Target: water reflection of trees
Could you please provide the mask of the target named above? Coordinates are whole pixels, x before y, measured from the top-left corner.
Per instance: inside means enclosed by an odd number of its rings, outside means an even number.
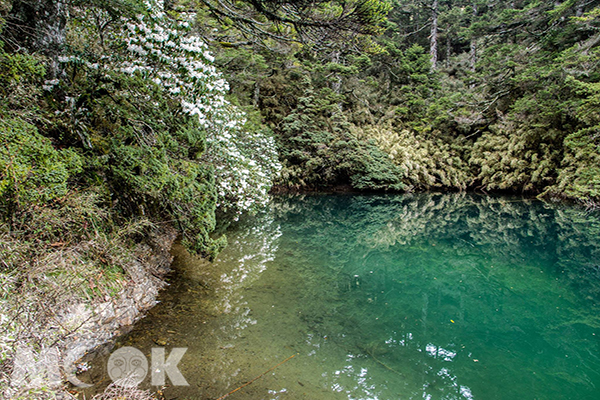
[[[359,253],[365,258],[365,247],[383,253],[397,245],[409,246],[426,242],[445,241],[459,254],[480,254],[484,251],[513,259],[541,259],[553,262],[556,272],[562,274],[560,279],[593,297],[600,294],[600,215],[586,213],[579,209],[526,199],[484,196],[461,193],[451,194],[430,194],[398,196],[302,196],[278,197],[274,203],[274,209],[288,234],[292,232],[300,238],[304,234],[313,237],[317,231],[322,240],[315,251],[324,251],[340,259],[341,263],[349,261]]]
[[[277,242],[281,232],[271,213],[264,213],[257,216],[242,219],[228,234],[230,243],[211,265],[201,261],[196,265],[194,257],[189,259],[185,268],[192,269],[210,269],[202,284],[210,288],[197,300],[189,298],[194,295],[184,287],[183,301],[192,305],[192,311],[198,313],[202,320],[208,320],[209,324],[199,329],[194,317],[188,316],[186,321],[176,321],[184,326],[180,328],[193,338],[188,357],[190,363],[182,366],[182,371],[190,382],[195,381],[197,385],[174,388],[173,393],[184,398],[196,398],[199,386],[206,392],[203,398],[217,398],[240,385],[240,375],[246,372],[248,380],[253,376],[248,364],[257,360],[248,358],[237,341],[247,328],[254,325],[257,321],[252,315],[244,294],[245,290],[255,284],[266,270],[268,263],[274,259],[278,246]],[[203,318],[205,314],[219,319],[217,324],[210,323],[213,318]]]
[[[250,222],[240,223],[235,232],[233,241],[227,250],[221,253],[216,261],[217,265],[222,264],[232,265],[235,267],[221,276],[221,285],[216,291],[219,301],[215,306],[215,312],[236,315],[241,315],[240,320],[233,327],[242,328],[252,323],[252,319],[247,316],[247,309],[240,311],[248,303],[242,299],[241,293],[244,287],[248,287],[260,277],[261,273],[266,270],[268,262],[273,260],[278,247],[277,240],[281,233],[278,225],[274,223],[274,217],[270,214],[261,214]]]
[[[303,354],[285,366],[292,369],[309,358],[314,368],[322,368],[312,383],[304,370],[302,392],[327,384],[331,391],[326,398],[346,398],[346,390],[352,391],[352,398],[399,398],[397,390],[404,390],[407,398],[480,399],[486,384],[515,394],[527,383],[557,387],[557,400],[562,386],[579,385],[591,388],[600,381],[592,372],[600,369],[600,360],[590,355],[599,349],[592,332],[600,334],[597,301],[600,295],[600,221],[597,215],[587,215],[575,209],[529,200],[461,194],[394,196],[296,196],[275,198],[268,212],[241,222],[229,235],[230,243],[212,266],[206,294],[196,305],[185,287],[185,301],[218,318],[213,325],[207,317],[194,322],[203,327],[201,343],[188,351],[202,367],[189,366],[185,373],[206,384],[206,395],[215,398],[268,369],[294,350]],[[547,353],[561,351],[562,356],[550,361]],[[197,335],[196,327],[175,328]],[[522,372],[524,382],[515,382],[515,371]],[[289,398],[308,398],[299,394],[289,392]],[[293,377],[290,388],[300,387]],[[542,364],[546,374],[538,373]]]
[[[600,367],[600,359],[588,356],[597,350],[598,342],[590,335],[600,329],[597,302],[600,295],[600,221],[599,216],[564,206],[514,198],[480,196],[468,194],[439,195],[385,196],[302,196],[276,199],[274,209],[281,224],[285,240],[299,243],[306,259],[325,263],[339,300],[331,293],[321,293],[344,320],[332,318],[332,311],[321,308],[307,296],[307,308],[314,307],[307,321],[326,321],[312,324],[311,328],[325,333],[337,332],[353,339],[342,340],[349,352],[357,352],[388,366],[413,357],[413,365],[400,372],[415,381],[427,368],[440,372],[424,384],[423,394],[435,392],[435,382],[446,379],[448,384],[439,384],[438,391],[450,390],[448,381],[460,392],[469,388],[446,376],[448,360],[428,356],[427,347],[457,352],[464,368],[472,369],[473,357],[494,357],[498,365],[485,366],[498,373],[494,380],[510,379],[510,367],[534,376],[540,365],[544,365],[546,374],[535,376],[535,383],[543,385],[577,384],[592,388],[598,380],[593,371]],[[471,374],[484,383],[492,378],[474,369]],[[548,360],[550,352],[562,352],[563,359]],[[465,363],[465,349],[477,353]],[[448,342],[448,330],[452,331],[454,339]],[[407,333],[415,334],[413,340],[406,340]],[[393,336],[399,330],[403,338]],[[404,296],[393,296],[400,290]],[[432,246],[437,251],[429,256]]]

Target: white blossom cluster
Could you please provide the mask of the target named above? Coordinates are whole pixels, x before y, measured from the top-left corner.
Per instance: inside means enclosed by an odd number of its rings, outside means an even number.
[[[244,130],[245,115],[224,98],[230,86],[212,64],[214,60],[206,45],[199,37],[191,34],[188,22],[176,22],[166,17],[161,7],[153,1],[148,1],[149,15],[138,17],[136,21],[124,21],[123,40],[131,57],[119,63],[121,71],[128,74],[141,74],[164,88],[174,97],[180,100],[184,112],[197,116],[199,123],[207,132],[207,151],[204,157],[215,165],[219,199],[218,204],[222,209],[239,212],[260,206],[268,200],[267,193],[274,177],[281,169],[274,141],[270,135],[260,132],[253,133]]]

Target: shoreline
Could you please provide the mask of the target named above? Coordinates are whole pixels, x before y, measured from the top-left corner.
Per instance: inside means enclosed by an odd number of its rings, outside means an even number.
[[[4,360],[2,364],[4,389],[1,393],[6,398],[43,398],[53,398],[62,399],[75,398],[68,391],[69,382],[73,385],[85,384],[77,378],[76,373],[86,369],[86,363],[79,363],[84,356],[128,332],[156,304],[159,293],[167,284],[164,278],[171,270],[172,256],[170,251],[178,233],[170,226],[163,226],[149,234],[142,243],[138,243],[131,251],[129,263],[122,265],[126,281],[118,292],[97,297],[84,299],[78,296],[76,292],[67,290],[66,297],[56,304],[41,305],[45,312],[52,316],[39,325],[29,327],[26,337],[16,338],[14,342],[15,355]],[[69,269],[69,261],[64,254],[69,252],[65,249],[58,249],[53,252]]]

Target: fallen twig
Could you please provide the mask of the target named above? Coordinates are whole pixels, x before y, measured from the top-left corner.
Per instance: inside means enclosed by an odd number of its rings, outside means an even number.
[[[243,388],[249,385],[263,376],[272,371],[278,367],[296,356],[298,354],[293,354],[293,355],[289,357],[273,367],[258,376],[250,381],[247,382],[241,386],[218,398],[217,400],[221,400],[224,399],[230,395]]]

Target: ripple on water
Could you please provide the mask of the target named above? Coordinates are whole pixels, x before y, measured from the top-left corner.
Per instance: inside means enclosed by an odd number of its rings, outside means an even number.
[[[597,215],[586,214],[571,208],[522,199],[461,194],[405,196],[314,196],[276,197],[263,214],[246,220],[228,233],[229,245],[212,265],[190,256],[180,247],[174,248],[176,273],[159,306],[117,345],[132,345],[146,352],[164,341],[167,347],[189,347],[178,367],[191,386],[165,388],[167,398],[216,399],[264,373],[292,355],[297,355],[229,397],[242,399],[596,399],[600,390],[599,327],[598,299],[600,292],[600,221]],[[96,372],[95,381],[101,380],[102,372]]]

